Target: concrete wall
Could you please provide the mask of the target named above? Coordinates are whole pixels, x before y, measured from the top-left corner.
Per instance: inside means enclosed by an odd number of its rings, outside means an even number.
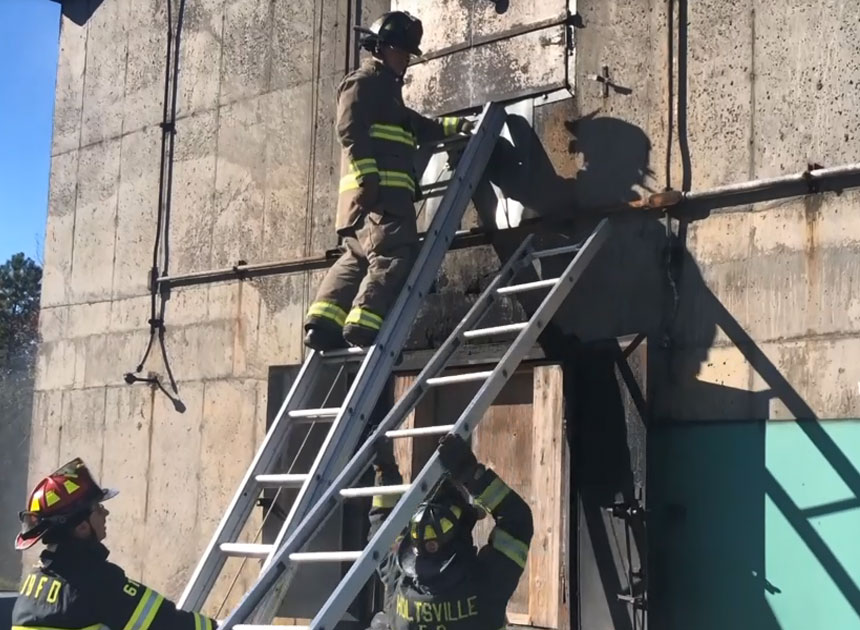
[[[130,572],[171,595],[177,595],[260,436],[265,416],[267,367],[301,361],[301,317],[319,273],[179,290],[169,300],[167,346],[188,412],[180,416],[160,394],[122,384],[122,374],[136,366],[147,340],[147,274],[151,257],[158,179],[165,10],[159,0],[104,0],[83,25],[63,20],[41,317],[43,338],[34,404],[31,479],[77,453],[85,457],[99,476],[125,490],[113,505],[111,547]],[[578,220],[583,232],[594,223],[581,209],[636,198],[641,191],[665,187],[667,153],[672,187],[697,188],[805,169],[808,160],[831,166],[857,159],[859,5],[849,1],[720,0],[579,0],[575,63],[568,77],[576,97],[536,108],[534,131],[520,129],[528,157],[518,168],[498,158],[494,166],[508,192],[541,216]],[[558,330],[588,341],[644,331],[649,337],[648,393],[657,418],[683,420],[858,416],[858,290],[856,192],[745,206],[682,222],[671,242],[657,216],[617,218],[614,237],[556,320]],[[229,265],[239,260],[268,261],[319,253],[334,244],[332,228],[338,155],[332,128],[335,87],[346,64],[346,4],[257,0],[188,0],[183,49],[169,272],[185,272]],[[438,340],[467,305],[477,267],[485,275],[506,243],[452,256],[423,318],[440,323],[422,342]],[[667,6],[674,6],[674,95],[667,98]],[[446,106],[466,105],[479,90],[471,76],[467,95],[444,94]],[[604,97],[602,86],[589,78],[606,66],[617,88]],[[427,8],[426,27],[444,23],[444,3]],[[528,10],[513,0],[493,3],[499,16]],[[667,269],[667,246],[679,243],[678,264]],[[377,15],[386,2],[362,2],[365,15]],[[156,355],[146,368],[163,372]],[[674,111],[670,144],[667,109]]]

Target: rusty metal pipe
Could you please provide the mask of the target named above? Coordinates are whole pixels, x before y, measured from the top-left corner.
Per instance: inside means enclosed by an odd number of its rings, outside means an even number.
[[[847,176],[860,175],[860,163],[855,163],[829,168],[820,168],[808,170],[798,173],[770,178],[766,178],[722,186],[700,191],[692,191],[683,193],[683,201],[688,202],[710,200],[722,197],[726,197],[745,193],[756,192],[791,184],[812,184],[822,180]]]

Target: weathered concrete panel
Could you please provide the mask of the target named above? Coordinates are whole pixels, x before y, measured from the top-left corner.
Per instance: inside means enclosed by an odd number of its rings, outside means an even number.
[[[855,86],[860,80],[860,5],[846,0],[831,0],[813,3],[794,1],[781,5],[763,0],[755,0],[756,15],[755,72],[756,77],[755,154],[755,175],[762,177],[803,170],[808,162],[818,162],[829,166],[856,161],[856,144],[860,127],[860,96]]]
[[[860,369],[853,358],[860,349],[860,338],[839,338],[835,339],[813,339],[766,343],[759,344],[759,349],[776,368],[785,381],[767,383],[757,371],[754,378],[754,388],[770,392],[769,417],[775,419],[786,419],[798,417],[804,413],[793,405],[791,388],[804,402],[818,418],[854,418],[860,413],[860,393],[857,386],[860,381]]]
[[[230,322],[216,322],[181,328],[168,327],[166,339],[169,360],[173,371],[183,380],[207,379],[229,377],[232,373],[233,335],[234,324]]]
[[[78,174],[78,182],[71,278],[72,291],[70,296],[73,302],[79,302],[109,298],[111,294],[116,220],[121,138],[92,145],[81,150]]]
[[[62,16],[59,40],[59,51],[55,94],[52,149],[53,156],[79,148],[81,135],[81,111],[83,95],[83,81],[86,59],[87,27],[78,25]]]
[[[313,192],[308,253],[313,255],[321,253],[336,246],[338,240],[334,229],[340,172],[341,146],[335,130],[336,108],[336,87],[341,77],[333,77],[321,80],[317,108],[316,130],[313,166]]]
[[[311,123],[311,86],[306,84],[273,92],[267,102],[267,110],[264,115],[269,124],[265,156],[267,175],[262,256],[263,260],[281,260],[305,256],[307,252],[308,170],[310,163],[309,152],[296,150],[296,147],[308,147],[310,143]]]
[[[471,29],[473,39],[501,34],[514,29],[519,29],[541,23],[563,20],[567,15],[569,0],[526,0],[511,3],[503,2],[481,2],[472,4]]]
[[[271,37],[266,43],[270,66],[269,89],[278,90],[310,81],[314,71],[315,58],[313,48],[315,24],[314,19],[317,9],[317,3],[302,0],[297,2],[278,2],[272,4],[271,24],[266,28]],[[327,32],[332,26],[327,22],[324,27]],[[330,5],[340,3],[321,3]]]
[[[267,0],[230,0],[225,4],[220,91],[219,103],[224,104],[259,95],[268,88],[272,64],[271,40],[272,36],[274,3]]]
[[[199,511],[199,493],[202,485],[211,481],[201,479],[201,437],[203,422],[203,383],[185,383],[182,390],[182,396],[188,410],[180,415],[164,396],[155,396],[152,417],[150,450],[154,458],[150,466],[146,499],[147,504],[144,539],[150,543],[143,561],[142,580],[171,599],[178,598],[197,560],[197,547],[187,541],[196,541],[200,534],[197,523]]]
[[[69,306],[68,325],[66,332],[68,338],[76,338],[99,334],[106,332],[110,321],[111,301],[96,302]]]
[[[566,84],[566,63],[567,57],[565,27],[560,26],[540,30],[511,39],[498,41],[416,65],[411,68],[404,84],[404,97],[411,107],[426,113],[443,113],[481,105],[491,100],[505,100],[529,94],[561,88]]]
[[[88,22],[88,29],[81,129],[81,142],[83,146],[102,140],[119,136],[123,128],[124,96],[126,69],[128,19],[131,0],[115,0],[101,4]]]
[[[76,350],[73,342],[65,339],[41,343],[36,365],[35,389],[39,391],[64,389],[72,387],[75,381],[75,364]]]
[[[156,230],[161,134],[158,126],[151,126],[123,137],[120,160],[120,174],[115,255],[112,294],[115,299],[148,293],[149,275],[152,264],[152,252]]]
[[[152,405],[155,394],[147,387],[130,387],[124,386],[107,388],[106,397],[103,460],[101,482],[104,486],[118,489],[121,493],[106,506],[111,513],[108,523],[109,535],[107,542],[112,552],[112,560],[120,564],[132,576],[143,575],[145,560],[153,541],[145,536],[145,525],[147,517],[147,496],[148,474],[151,466],[160,466],[157,453],[153,462],[150,447]]]
[[[148,331],[148,320],[150,316],[150,299],[148,295],[140,297],[125,299],[114,299],[111,304],[111,315],[109,327],[110,332]]]
[[[57,307],[41,307],[39,314],[39,333],[41,342],[49,342],[58,340],[66,337],[69,314],[69,307],[63,306]]]
[[[178,131],[174,171],[173,196],[170,223],[170,259],[169,272],[174,273],[186,273],[210,268],[211,254],[212,227],[215,221],[213,206],[217,150],[218,117],[216,112],[205,112],[185,118],[177,123]]]
[[[148,339],[145,332],[129,333],[98,334],[76,341],[76,356],[78,360],[75,374],[76,386],[93,387],[122,384],[124,373],[132,370],[136,367]],[[107,319],[103,328],[108,328]]]
[[[255,353],[258,341],[260,310],[260,295],[257,286],[251,283],[239,283],[234,289],[236,307],[235,316],[233,370],[233,376],[238,377],[268,378],[268,366],[255,361]]]
[[[294,274],[288,276],[267,278],[258,281],[260,300],[259,327],[255,346],[248,353],[247,361],[250,369],[262,371],[268,366],[300,363],[303,356],[303,321],[306,305],[307,280],[304,274]],[[318,277],[310,279],[310,286],[315,290],[321,278],[317,273]]]
[[[215,185],[215,209],[217,214],[213,228],[212,243],[212,266],[219,267],[233,265],[242,260],[251,262],[260,261],[260,251],[263,238],[263,215],[264,195],[267,172],[265,157],[268,125],[265,115],[267,108],[265,104],[269,97],[264,95],[221,108],[218,142],[217,175]]]
[[[163,104],[166,45],[166,3],[159,0],[132,0],[129,14],[128,45],[126,68],[123,130],[127,133],[160,123],[163,115]],[[186,75],[184,67],[179,81],[184,82]]]
[[[81,456],[96,478],[101,478],[105,419],[105,388],[98,387],[89,389],[76,389],[69,391],[63,409],[62,438],[60,442],[60,461],[64,462]]]
[[[680,160],[677,172],[681,173],[686,165],[690,172],[690,181],[676,180],[675,186],[679,188],[684,184],[699,189],[747,179],[752,175],[749,161],[753,107],[751,100],[752,76],[752,1],[689,3],[688,23],[680,28],[686,28],[687,42],[678,41],[679,47],[686,43],[687,50],[678,50],[679,72],[681,59],[687,58],[687,77],[679,77],[680,85],[686,80],[686,99],[678,108],[678,139],[675,151]],[[683,98],[680,86],[676,94]]]
[[[44,259],[41,298],[42,307],[68,303],[70,293],[69,285],[71,272],[78,174],[78,150],[73,151],[52,157],[49,193],[49,206],[44,247]]]
[[[224,33],[224,8],[225,0],[197,0],[187,3],[180,55],[181,76],[178,103],[178,114],[184,116],[215,108],[218,104],[221,78],[222,44]]]

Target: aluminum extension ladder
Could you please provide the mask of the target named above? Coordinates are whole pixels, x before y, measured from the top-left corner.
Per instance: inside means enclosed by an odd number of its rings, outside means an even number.
[[[386,318],[374,345],[366,350],[357,348],[324,352],[309,352],[277,415],[177,604],[187,610],[200,610],[211,592],[228,556],[263,558],[265,567],[270,565],[274,553],[319,500],[355,451],[367,422],[387,382],[425,297],[431,288],[472,196],[480,181],[505,121],[506,114],[502,105],[491,103],[486,105],[440,200],[413,268],[401,293]],[[262,490],[298,487],[298,493],[273,545],[242,543],[237,541]],[[333,422],[307,474],[283,474],[275,468],[293,429],[297,426],[326,421]],[[308,408],[312,394],[331,366],[356,361],[362,362],[341,406],[326,408]]]
[[[287,583],[299,564],[310,562],[352,562],[351,567],[309,626],[289,626],[289,630],[333,630],[363,586],[384,558],[395,538],[406,526],[412,514],[442,477],[443,471],[436,451],[411,484],[376,487],[352,488],[372,463],[376,443],[385,440],[453,432],[467,438],[519,365],[606,239],[610,229],[607,219],[603,219],[583,244],[538,251],[533,250],[532,236],[527,237],[474,304],[468,313],[430,360],[407,392],[391,410],[286,541],[276,552],[256,582],[234,610],[219,627],[223,630],[284,630],[284,626],[257,625],[248,621],[274,585]],[[302,551],[345,498],[402,494],[396,506],[363,551]],[[432,388],[467,382],[481,382],[480,388],[453,425],[401,430],[397,428]],[[517,335],[492,371],[478,371],[450,376],[440,376],[457,349],[471,341],[513,333]],[[542,302],[527,322],[481,329],[476,327],[497,301],[505,296],[538,290],[548,290]],[[573,253],[577,253],[559,277],[512,285],[518,273],[543,258]]]

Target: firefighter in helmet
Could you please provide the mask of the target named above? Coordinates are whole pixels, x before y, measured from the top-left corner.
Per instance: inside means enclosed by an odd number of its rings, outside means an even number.
[[[502,628],[506,625],[506,608],[523,572],[533,531],[532,513],[527,503],[492,471],[479,463],[465,441],[450,433],[441,440],[438,453],[441,462],[449,475],[417,510],[379,569],[385,591],[383,611],[374,615],[371,630],[482,630]],[[399,484],[401,480],[392,453],[379,451],[375,464],[377,485]],[[396,503],[397,497],[380,495],[374,498],[370,514],[371,538]],[[496,521],[487,544],[478,551],[473,544],[472,530],[476,522],[489,514]]]
[[[373,54],[358,69],[344,78],[338,89],[337,114],[337,133],[342,148],[340,185],[335,227],[342,240],[343,253],[325,277],[307,314],[305,344],[314,349],[325,350],[350,345],[364,347],[372,345],[389,308],[396,299],[412,267],[418,242],[414,204],[418,183],[412,166],[417,144],[437,142],[451,135],[471,132],[472,122],[465,118],[453,117],[431,120],[408,108],[402,98],[403,79],[411,57],[419,55],[423,28],[420,20],[403,11],[384,13],[369,29],[359,28],[361,45]]]
[[[30,494],[26,509],[19,514],[23,527],[14,544],[18,550],[28,549],[39,541],[46,545],[38,565],[24,578],[12,614],[12,627],[16,630],[56,630],[102,628],[117,630],[212,630],[217,626],[213,620],[200,614],[178,610],[173,603],[148,587],[128,578],[120,567],[107,561],[109,552],[102,542],[106,535],[106,518],[109,513],[102,503],[118,494],[115,490],[103,489],[95,482],[85,464],[78,458],[41,480]]]

